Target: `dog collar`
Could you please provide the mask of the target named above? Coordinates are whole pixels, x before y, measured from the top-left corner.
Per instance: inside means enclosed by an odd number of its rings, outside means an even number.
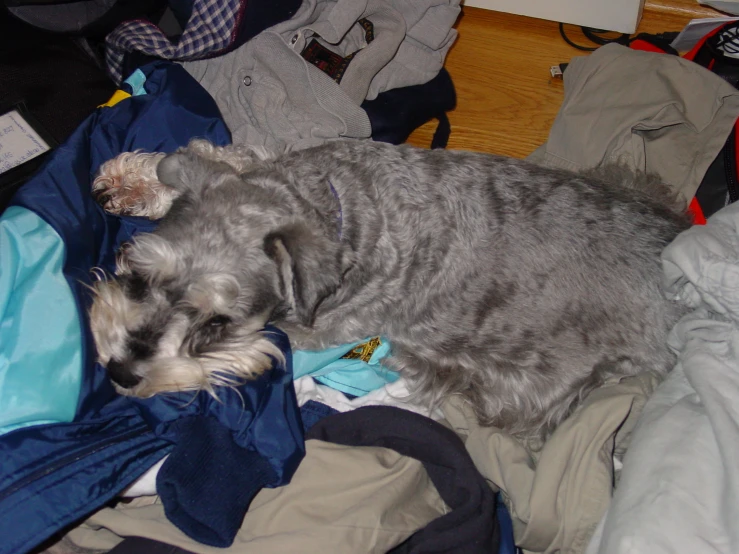
[[[342,238],[343,218],[341,203],[339,196],[336,190],[330,180],[328,182],[331,191],[338,203],[339,207],[338,212],[336,216],[336,221],[339,240]]]

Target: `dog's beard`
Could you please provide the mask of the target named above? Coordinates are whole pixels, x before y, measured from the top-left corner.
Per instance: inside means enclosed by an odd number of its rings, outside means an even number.
[[[160,358],[139,363],[137,371],[140,375],[141,381],[132,387],[126,388],[114,383],[119,393],[130,396],[149,397],[159,393],[204,390],[215,396],[215,387],[237,387],[269,370],[275,361],[284,363],[284,353],[264,335],[268,331],[246,332],[243,337],[233,338],[222,344],[215,345],[213,350],[196,356],[181,356]]]

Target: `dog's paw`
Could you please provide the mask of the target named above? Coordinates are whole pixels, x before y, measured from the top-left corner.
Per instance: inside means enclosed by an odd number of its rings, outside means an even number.
[[[107,212],[117,215],[138,216],[153,219],[159,219],[165,215],[171,206],[175,193],[172,189],[164,185],[157,179],[156,167],[165,154],[157,153],[126,152],[102,164],[92,186],[92,193],[95,199]]]

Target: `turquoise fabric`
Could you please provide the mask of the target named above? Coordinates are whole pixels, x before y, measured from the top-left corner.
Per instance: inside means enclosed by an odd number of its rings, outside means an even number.
[[[132,96],[138,96],[147,94],[145,87],[146,77],[144,73],[140,69],[136,69],[124,82],[125,84],[129,85],[132,91]]]
[[[381,345],[374,351],[368,363],[357,359],[340,359],[362,342],[337,347],[321,351],[305,351],[297,350],[293,352],[293,367],[295,379],[309,374],[317,381],[345,393],[358,397],[396,381],[399,377],[398,373],[388,369],[380,364],[380,360],[389,353],[389,345],[386,340],[381,340]]]
[[[34,213],[24,208],[14,206],[7,209],[0,219],[0,435],[17,428],[44,423],[72,421],[76,412],[82,374],[81,331],[75,299],[62,272],[65,255],[64,243],[55,230]]]

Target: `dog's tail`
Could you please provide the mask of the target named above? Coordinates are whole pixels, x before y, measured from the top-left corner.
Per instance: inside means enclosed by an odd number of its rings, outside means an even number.
[[[690,199],[686,199],[681,193],[677,192],[658,175],[654,173],[648,173],[636,170],[624,164],[614,163],[605,163],[597,167],[582,171],[581,174],[586,178],[611,184],[634,192],[648,198],[670,210],[679,218],[683,218],[686,226],[690,224],[691,218],[688,213],[688,205]]]

